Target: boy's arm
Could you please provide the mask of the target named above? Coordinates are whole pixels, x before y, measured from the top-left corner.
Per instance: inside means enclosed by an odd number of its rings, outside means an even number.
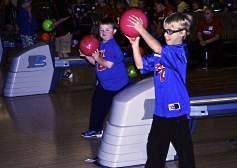
[[[89,62],[94,65],[95,65],[96,62],[101,65],[107,68],[113,68],[111,67],[115,64],[113,62],[105,60],[104,58],[99,56],[99,51],[97,50],[91,55],[93,56],[88,56],[84,55],[80,50],[79,53],[80,51],[80,56],[82,56],[86,58],[88,62]]]
[[[150,34],[146,31],[147,30],[143,28],[140,32],[139,32],[142,37],[147,44],[155,53],[159,53],[160,54],[162,49],[161,44]]]
[[[100,57],[99,52],[97,49],[92,55],[92,57],[94,60],[95,61],[99,64],[107,68],[113,68],[111,67],[115,64],[113,62],[106,60],[102,57]]]
[[[94,60],[99,64],[107,68],[112,68],[114,64],[113,62],[106,60],[102,57],[94,57]]]
[[[132,27],[137,31],[139,32],[142,37],[151,49],[155,52],[160,54],[162,49],[162,47],[160,43],[150,34],[147,31],[144,27],[141,19],[135,16],[131,16],[130,15],[129,20],[132,24],[131,25],[127,25],[128,27]]]
[[[56,27],[63,22],[69,18],[71,17],[69,15],[68,17],[62,18],[61,18],[53,23],[52,28],[55,28]]]
[[[93,57],[89,56],[85,56],[86,60],[92,64],[93,65],[95,65],[95,61]]]
[[[143,63],[139,48],[139,45],[140,37],[133,38],[127,37],[129,40],[132,46],[134,60],[135,64],[138,69],[143,69]]]
[[[84,54],[79,50],[80,56],[85,57],[87,61],[93,65],[95,65],[95,61],[93,57],[91,56],[87,56]]]

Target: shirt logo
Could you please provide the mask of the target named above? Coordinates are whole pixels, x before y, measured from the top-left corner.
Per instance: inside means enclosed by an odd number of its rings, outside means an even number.
[[[106,67],[99,64],[97,66],[97,70],[100,71],[102,71],[106,69]],[[99,50],[99,57],[105,57],[104,54],[105,50],[101,50],[100,52]]]
[[[165,79],[165,67],[161,64],[157,64],[155,65],[156,73],[156,77],[159,73],[160,75],[160,80],[162,83]]]
[[[177,110],[181,109],[180,106],[180,104],[178,103],[174,103],[172,104],[168,104],[169,111]]]

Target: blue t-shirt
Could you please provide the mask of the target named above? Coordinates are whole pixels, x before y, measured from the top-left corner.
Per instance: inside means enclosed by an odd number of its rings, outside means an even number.
[[[115,91],[120,89],[127,85],[128,81],[128,73],[124,64],[123,61],[124,56],[119,46],[115,40],[114,38],[113,38],[106,42],[107,43],[100,42],[100,49],[99,47],[100,56],[105,58],[104,59],[106,60],[114,63],[115,64],[111,68],[107,68],[97,63],[96,62],[95,69],[96,73],[99,80],[102,86],[105,90]]]
[[[19,15],[16,18],[16,24],[18,25],[19,29],[19,34],[26,35],[34,35],[38,29],[38,25],[37,18],[32,13],[31,24],[29,21],[30,17],[28,12],[25,8],[21,7],[20,7],[19,11]]]
[[[178,44],[180,45],[168,46],[170,45],[163,46],[161,54],[154,53],[148,56],[142,57],[143,61],[143,69],[140,70],[142,74],[153,71],[154,73],[155,97],[156,97],[154,114],[161,117],[167,117],[165,118],[176,117],[181,116],[186,114],[189,119],[190,117],[190,100],[188,92],[186,86],[186,79],[187,57],[188,53],[187,52],[187,48],[186,44]]]

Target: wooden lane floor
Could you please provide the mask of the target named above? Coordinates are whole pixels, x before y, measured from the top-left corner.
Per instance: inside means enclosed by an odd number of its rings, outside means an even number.
[[[237,146],[234,146],[228,143],[228,140],[232,138],[237,138],[237,134],[236,130],[237,126],[237,116],[227,116],[225,117],[221,117],[201,119],[197,120],[197,127],[193,137],[195,151],[195,155],[197,167],[202,168],[207,168],[212,167],[214,168],[229,167],[233,168],[237,166],[237,161],[236,163],[237,155]],[[216,70],[211,70],[207,72],[203,71],[192,71],[188,73],[187,80],[187,85],[189,90],[190,96],[194,96],[199,95],[199,96],[224,94],[237,93],[237,79],[234,74],[237,72],[237,68],[233,67],[231,68],[222,69]]]
[[[74,168],[88,168],[101,167],[91,163],[87,163],[83,160],[96,157],[100,139],[87,139],[81,138],[80,134],[88,127],[90,107],[90,102],[93,86],[92,81],[94,77],[92,69],[85,69],[84,71],[86,78],[84,78],[80,69],[73,69],[74,73],[74,77],[72,81],[62,81],[59,86],[57,93],[51,94],[9,98],[0,97],[0,132],[1,130],[0,147],[1,152],[0,159],[0,168],[33,168],[37,167],[48,168],[63,168],[67,167]],[[198,119],[197,123],[197,127],[193,136],[196,162],[197,168],[221,168],[225,167],[232,168],[237,168],[237,146],[229,145],[228,140],[232,138],[237,138],[236,125],[237,127],[237,116],[228,116],[212,118]],[[227,68],[225,69],[204,71],[188,70],[187,81],[187,86],[191,96],[200,96],[222,94],[237,93],[237,68]],[[177,168],[178,162],[168,162],[166,168]],[[134,166],[137,168],[141,168],[144,166]],[[84,79],[84,83],[79,82]],[[6,75],[0,74],[4,77]]]

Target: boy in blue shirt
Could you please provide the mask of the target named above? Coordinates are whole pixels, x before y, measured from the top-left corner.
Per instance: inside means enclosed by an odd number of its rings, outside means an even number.
[[[117,29],[115,21],[109,18],[102,20],[99,26],[99,32],[101,40],[99,50],[97,50],[90,56],[85,56],[88,61],[93,65],[95,65],[95,69],[98,80],[92,99],[90,119],[89,130],[82,133],[81,136],[86,138],[93,137],[101,137],[102,135],[103,124],[111,106],[114,96],[124,88],[128,83],[128,74],[125,66],[123,62],[124,55],[121,50],[114,37],[114,35],[117,31]]]
[[[161,44],[144,29],[141,19],[135,16],[130,16],[128,20],[132,23],[126,26],[132,27],[139,32],[141,36],[152,50],[155,52],[148,56],[141,57],[139,50],[139,43],[140,37],[134,38],[128,38],[132,45],[134,60],[137,68],[140,69],[141,73],[146,73],[152,71],[154,72],[154,77],[155,95],[156,99],[152,125],[148,138],[147,149],[147,161],[145,167],[148,168],[164,168],[170,142],[172,143],[176,150],[179,158],[179,168],[195,168],[195,163],[192,139],[189,128],[190,110],[190,100],[186,86],[187,51],[187,46],[183,42],[188,34],[192,22],[192,18],[190,15],[181,13],[173,13],[166,18],[163,23],[165,40],[167,45],[162,46]]]

